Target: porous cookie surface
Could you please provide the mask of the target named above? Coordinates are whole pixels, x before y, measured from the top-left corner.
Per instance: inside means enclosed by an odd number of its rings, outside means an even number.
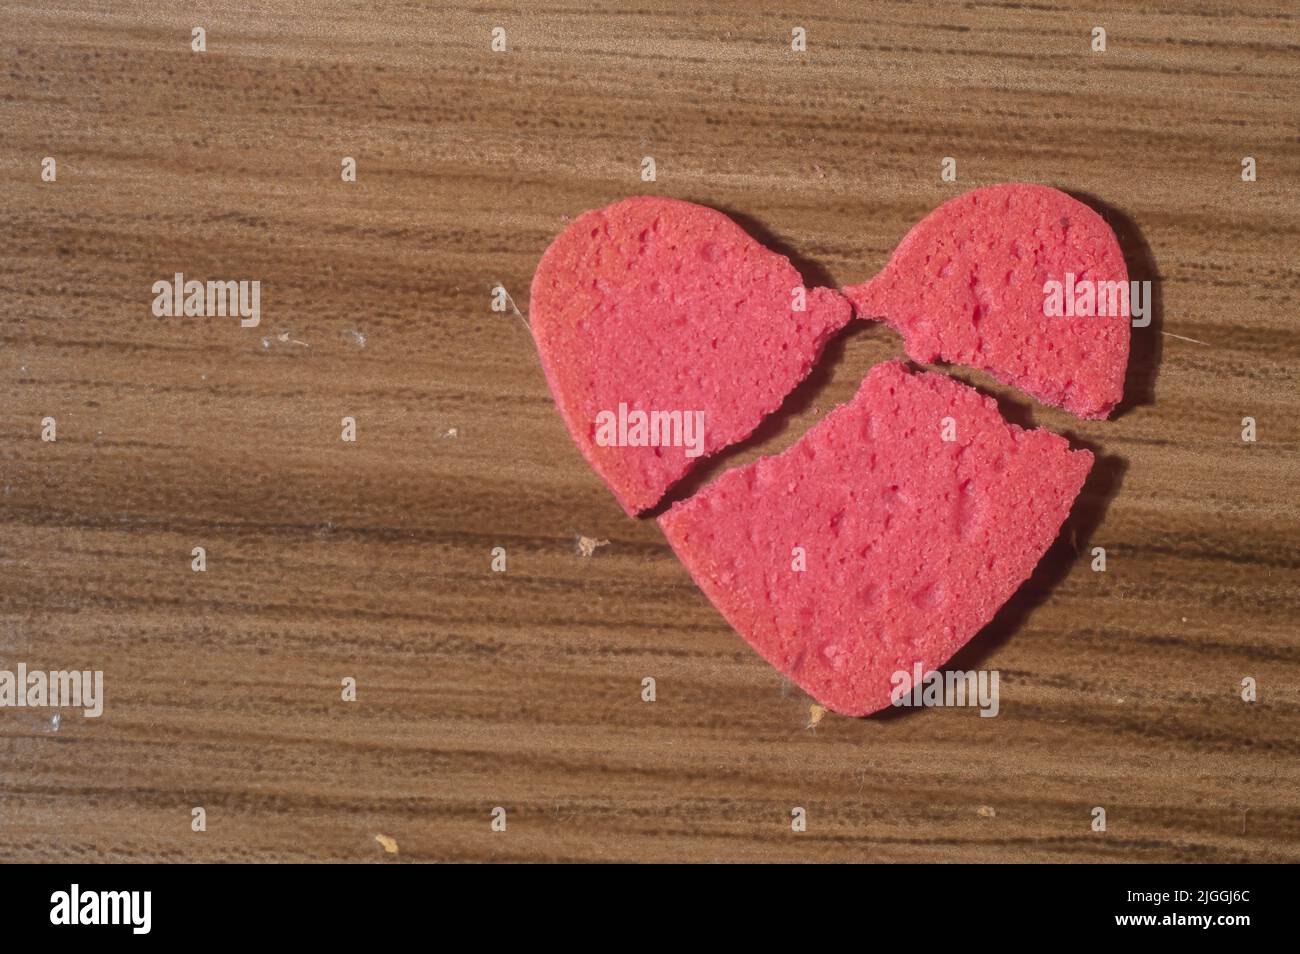
[[[1093,462],[1088,450],[1071,451],[1063,438],[1043,430],[1027,431],[1005,422],[993,401],[955,380],[936,374],[910,374],[898,361],[875,366],[852,401],[836,409],[786,452],[729,471],[660,517],[659,523],[678,556],[713,604],[757,652],[821,703],[845,715],[864,715],[888,706],[894,673],[938,668],[986,624],[1028,576],[1056,536]]]
[[[807,288],[789,260],[759,244],[723,213],[687,202],[640,196],[580,216],[546,249],[532,282],[529,321],[553,395],[574,442],[630,515],[651,507],[699,459],[746,437],[809,372],[827,340],[852,317],[849,302],[832,289]]]
[[[900,243],[883,271],[868,283],[844,289],[859,317],[882,319],[902,333],[909,357],[925,364],[939,359],[983,369],[1045,403],[1064,408],[1083,418],[1106,418],[1122,398],[1129,353],[1130,327],[1129,278],[1116,234],[1093,209],[1057,190],[1039,185],[1011,184],[977,189],[946,202],[915,226]],[[1057,299],[1049,282],[1061,285]]]

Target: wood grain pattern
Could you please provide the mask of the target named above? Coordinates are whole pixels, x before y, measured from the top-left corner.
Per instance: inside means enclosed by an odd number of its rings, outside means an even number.
[[[369,2],[177,5],[4,2],[0,18],[4,266],[0,292],[0,666],[104,669],[107,711],[97,720],[33,709],[0,709],[0,857],[6,860],[365,861],[441,860],[1300,861],[1300,557],[1297,290],[1297,13],[1275,0],[1083,7],[1072,2],[771,6],[588,3],[560,8]],[[1125,408],[1112,422],[1085,422],[1031,403],[974,372],[953,372],[998,396],[1014,421],[1050,426],[1101,456],[1062,538],[1031,581],[957,661],[1002,672],[1002,715],[950,709],[807,726],[809,703],[748,649],[701,596],[649,520],[629,521],[565,435],[525,328],[528,282],[543,248],[574,214],[648,191],[708,203],[794,258],[809,281],[840,286],[874,275],[908,227],[947,197],[982,184],[1040,181],[1092,198],[1120,232],[1135,276],[1157,282],[1157,322],[1137,334]],[[853,390],[871,364],[902,352],[889,329],[856,323],[759,437],[707,466],[706,475],[786,446]],[[152,317],[150,285],[174,274],[262,281],[262,323]],[[491,312],[489,288],[509,288],[522,316]],[[575,552],[577,533],[611,541],[588,559]],[[791,26],[808,28],[808,53],[789,52]],[[1088,547],[1108,549],[1108,572],[1089,571]],[[940,157],[958,158],[958,183],[939,181]],[[357,444],[340,442],[341,416],[357,417]],[[1092,26],[1108,29],[1108,52],[1089,52]],[[494,546],[508,548],[508,573],[488,571]],[[494,25],[507,27],[509,52],[489,52]],[[358,182],[340,181],[340,157],[357,157]],[[656,157],[658,182],[639,181],[641,156]],[[808,832],[790,832],[791,807],[808,809]],[[1259,702],[1239,700],[1243,676],[1259,680]],[[1241,182],[1241,157],[1257,157],[1259,181]],[[359,680],[359,702],[340,701],[343,676]],[[208,831],[190,832],[191,807],[207,808]],[[208,548],[208,572],[190,571],[193,546]],[[207,28],[208,52],[190,51],[193,25]],[[506,833],[489,831],[490,810],[509,810]],[[640,701],[642,677],[657,678],[658,702]],[[43,416],[57,418],[58,442],[40,441]],[[42,157],[57,157],[57,182],[40,181]],[[1089,830],[1096,805],[1108,809],[1108,832]],[[1240,440],[1245,415],[1258,420],[1258,442]]]

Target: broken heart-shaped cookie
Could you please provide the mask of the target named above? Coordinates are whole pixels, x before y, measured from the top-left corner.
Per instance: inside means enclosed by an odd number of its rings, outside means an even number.
[[[580,217],[546,250],[533,281],[530,324],[557,404],[573,438],[630,515],[653,507],[698,458],[747,437],[811,369],[827,340],[855,314],[888,322],[902,332],[910,357],[968,364],[1084,418],[1105,418],[1121,399],[1129,346],[1129,286],[1117,239],[1100,215],[1063,193],[1041,186],[1013,185],[980,189],[946,203],[912,229],[876,279],[844,290],[806,289],[790,261],[758,244],[722,213],[688,203],[652,198],[630,199]],[[1055,538],[1091,468],[1093,455],[1044,430],[1024,430],[1005,421],[993,400],[940,373],[911,373],[896,360],[872,368],[857,394],[782,453],[727,472],[658,518],[666,538],[705,594],[756,651],[828,709],[859,716],[887,707],[902,675],[942,665],[986,624],[1031,573]]]

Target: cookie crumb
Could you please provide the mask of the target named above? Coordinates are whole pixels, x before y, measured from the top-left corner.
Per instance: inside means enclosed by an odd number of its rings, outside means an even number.
[[[978,808],[977,813],[980,817],[991,818],[996,817],[996,811],[992,806],[984,805]]]
[[[587,558],[591,557],[597,548],[609,545],[610,541],[607,539],[599,539],[591,538],[580,534],[576,536],[576,545],[577,551],[582,557]]]
[[[806,726],[807,729],[811,729],[818,725],[824,717],[827,711],[823,706],[816,704],[811,704],[809,710],[809,720]]]
[[[391,854],[397,854],[399,850],[397,841],[391,837],[383,834],[375,834],[375,841],[380,844],[385,852]]]

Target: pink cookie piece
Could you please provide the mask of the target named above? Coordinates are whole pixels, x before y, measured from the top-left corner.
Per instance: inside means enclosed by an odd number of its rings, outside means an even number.
[[[826,707],[846,715],[864,715],[889,706],[894,673],[936,670],[987,623],[1033,570],[1058,533],[1094,459],[1087,450],[1071,451],[1065,439],[1044,430],[1027,431],[1005,422],[993,400],[944,375],[909,372],[897,361],[875,366],[852,401],[836,409],[787,451],[729,471],[658,518],[671,546],[711,602],[760,655]],[[802,547],[806,570],[793,569]]]
[[[529,321],[552,392],[572,438],[630,516],[652,507],[700,458],[745,438],[809,372],[829,338],[852,318],[851,306],[836,290],[804,287],[802,277],[786,258],[760,245],[723,213],[683,201],[638,196],[580,216],[560,234],[542,256],[531,286]],[[703,438],[687,448],[685,422],[703,411]],[[659,412],[658,425],[638,433],[635,412]],[[643,446],[606,446],[618,442],[653,441]],[[616,418],[613,431],[601,426]]]
[[[902,333],[908,356],[921,363],[944,361],[978,368],[1050,405],[1060,406],[1082,418],[1105,419],[1122,398],[1129,351],[1129,315],[1049,317],[1044,314],[1047,282],[1062,283],[1062,304],[1072,274],[1074,302],[1085,306],[1090,283],[1095,311],[1128,299],[1128,272],[1115,233],[1093,209],[1057,190],[1039,185],[1011,184],[978,189],[948,201],[917,224],[896,249],[884,270],[870,282],[844,289],[859,317],[882,319]]]

